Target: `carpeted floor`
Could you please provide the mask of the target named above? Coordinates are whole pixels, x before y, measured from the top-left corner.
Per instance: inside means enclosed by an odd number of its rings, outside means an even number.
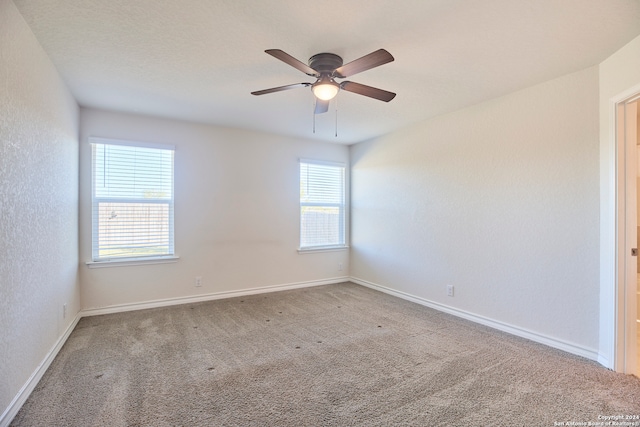
[[[640,379],[606,370],[596,363],[350,283],[341,284],[125,313],[83,318],[11,425],[16,426],[484,426],[550,426],[603,421],[603,417],[640,415]]]

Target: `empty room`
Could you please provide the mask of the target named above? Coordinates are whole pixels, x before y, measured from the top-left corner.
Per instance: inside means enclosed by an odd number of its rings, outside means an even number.
[[[640,425],[640,270],[637,259],[640,230],[640,0],[499,0],[315,1],[0,0],[0,426],[504,426]]]

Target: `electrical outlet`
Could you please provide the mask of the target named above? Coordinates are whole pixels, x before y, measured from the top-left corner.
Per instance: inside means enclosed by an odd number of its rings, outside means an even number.
[[[343,263],[339,263],[338,266],[338,271],[343,271]]]
[[[195,279],[195,287],[201,287],[202,285],[202,277],[200,276],[196,276]]]
[[[454,295],[454,286],[452,285],[447,285],[446,290],[447,288],[447,296],[453,297]]]
[[[67,304],[65,304],[67,303],[63,304],[63,311],[62,309],[63,319],[67,318],[66,317],[67,311]]]

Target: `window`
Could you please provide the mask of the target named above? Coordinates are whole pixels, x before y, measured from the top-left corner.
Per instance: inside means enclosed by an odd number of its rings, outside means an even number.
[[[300,160],[300,250],[342,247],[346,245],[345,238],[345,165],[323,162]]]
[[[92,148],[92,251],[93,261],[134,260],[174,255],[174,191],[173,187],[174,165],[174,148],[170,147],[129,142],[91,138]]]

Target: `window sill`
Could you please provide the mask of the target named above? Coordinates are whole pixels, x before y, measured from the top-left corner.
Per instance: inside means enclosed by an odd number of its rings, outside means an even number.
[[[118,267],[127,266],[145,265],[156,264],[174,263],[179,260],[179,256],[176,255],[172,256],[158,257],[139,259],[120,259],[100,261],[89,261],[85,264],[90,268]]]
[[[343,245],[345,246],[330,246],[322,247],[302,248],[298,248],[298,253],[301,254],[311,253],[326,252],[339,251],[344,250],[348,250],[350,246]]]

